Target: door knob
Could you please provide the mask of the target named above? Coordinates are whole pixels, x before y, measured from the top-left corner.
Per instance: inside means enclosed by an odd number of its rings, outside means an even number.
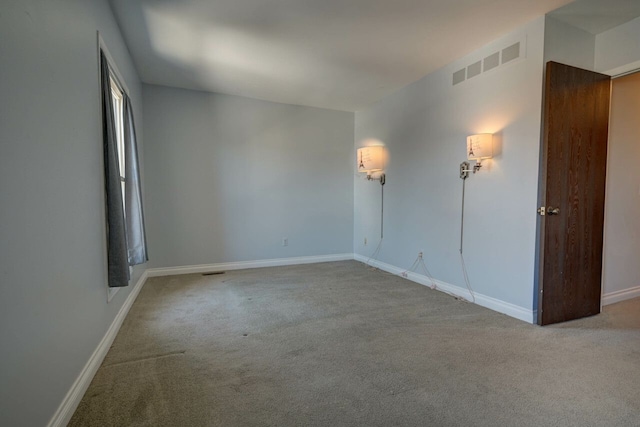
[[[546,213],[549,215],[559,215],[560,211],[561,210],[557,207],[554,207],[550,206],[546,209]]]

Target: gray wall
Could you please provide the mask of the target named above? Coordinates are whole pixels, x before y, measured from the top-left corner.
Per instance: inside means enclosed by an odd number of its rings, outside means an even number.
[[[585,31],[558,20],[550,16],[545,16],[545,33],[544,56],[545,64],[549,61],[553,61],[576,67],[590,70],[594,70],[596,37]]]
[[[619,73],[626,72],[640,68],[640,16],[626,23],[608,30],[596,36],[595,67],[597,71],[615,75]]]
[[[146,147],[146,206],[150,262],[153,268],[344,253],[352,253],[353,217],[353,113],[349,113],[274,103],[238,97],[149,85],[144,85],[144,99]],[[290,241],[287,247],[281,246],[284,236]]]
[[[465,219],[465,256],[472,287],[477,292],[528,310],[533,309],[533,293],[537,187],[541,108],[544,19],[540,18],[516,31],[403,89],[368,109],[356,114],[356,147],[369,138],[381,140],[390,152],[385,191],[385,235],[378,260],[404,269],[411,266],[419,251],[423,251],[426,264],[435,278],[465,288],[459,255],[460,221],[462,184],[458,170],[460,162],[466,159],[466,135],[486,132],[495,134],[494,159],[486,161],[482,171],[468,178]],[[354,241],[355,253],[370,256],[379,242],[380,216],[380,185],[355,178],[355,224]],[[452,73],[512,43],[527,39],[526,58],[509,63],[452,87]],[[364,245],[365,236],[369,243]]]
[[[4,0],[0,12],[0,365],[0,426],[41,426],[47,424],[102,338],[128,294],[129,288],[118,292],[111,303],[107,303],[106,255],[102,153],[102,135],[96,30],[100,31],[129,87],[137,119],[141,121],[141,89],[137,75],[106,1],[22,1]],[[141,124],[138,128],[142,140]]]

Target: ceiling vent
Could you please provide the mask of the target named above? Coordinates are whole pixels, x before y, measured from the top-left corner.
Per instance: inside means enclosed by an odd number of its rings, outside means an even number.
[[[515,60],[524,57],[524,41],[520,41],[487,56],[482,60],[473,63],[453,73],[452,78],[452,83],[454,86],[473,78],[481,74],[497,68],[502,65],[513,62]]]

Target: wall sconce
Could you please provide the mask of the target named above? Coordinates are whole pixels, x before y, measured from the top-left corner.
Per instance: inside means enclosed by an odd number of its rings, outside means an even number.
[[[464,180],[468,178],[469,172],[473,171],[474,175],[482,167],[481,160],[492,158],[493,152],[492,141],[493,143],[493,134],[477,134],[475,135],[471,135],[467,137],[467,152],[468,160],[475,160],[476,162],[472,170],[468,168],[471,166],[467,161],[460,163],[460,178]]]
[[[370,146],[357,149],[357,162],[358,172],[363,172],[367,174],[367,180],[379,180],[382,186],[383,184],[384,186],[386,178],[384,173],[381,173],[378,178],[372,177],[371,173],[376,172],[380,172],[384,170],[384,163],[385,155],[383,146]]]
[[[493,153],[492,140],[493,134],[475,134],[467,137],[467,150],[468,160],[476,160],[476,163],[473,168],[473,173],[476,173],[482,167],[481,160],[492,158]]]

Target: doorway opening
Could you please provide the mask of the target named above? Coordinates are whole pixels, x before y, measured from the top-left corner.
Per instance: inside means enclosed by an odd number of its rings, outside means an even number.
[[[607,305],[627,299],[640,296],[640,264],[637,260],[640,252],[640,78],[640,69],[635,72],[614,78],[612,82],[611,110],[609,125],[609,138],[605,206],[605,214],[602,287],[602,305]]]

